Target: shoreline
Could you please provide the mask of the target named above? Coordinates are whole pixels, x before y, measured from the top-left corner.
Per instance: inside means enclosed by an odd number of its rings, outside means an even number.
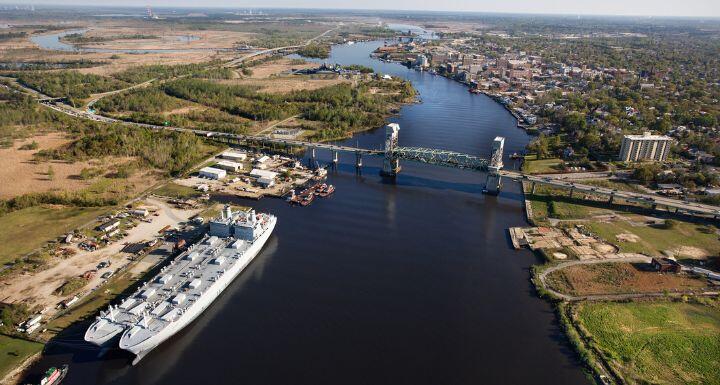
[[[539,128],[535,125],[529,125],[525,123],[521,123],[524,119],[520,116],[506,104],[499,100],[500,96],[484,90],[474,89],[468,83],[446,76],[434,72],[422,71],[412,67],[407,67],[403,62],[391,59],[382,59],[376,56],[374,52],[370,55],[375,59],[383,62],[399,64],[408,68],[420,72],[427,72],[435,76],[440,76],[467,87],[468,92],[475,94],[481,94],[491,99],[502,107],[516,119],[516,127],[524,130],[529,135],[538,135]]]

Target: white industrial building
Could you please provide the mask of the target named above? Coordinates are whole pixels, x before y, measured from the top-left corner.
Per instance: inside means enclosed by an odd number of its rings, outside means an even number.
[[[227,152],[222,153],[220,157],[228,160],[238,162],[243,161],[247,158],[247,154],[243,152],[229,151],[225,151]]]
[[[264,155],[254,161],[256,165],[258,165],[263,164],[269,160],[270,160],[270,157],[266,155]]]
[[[217,168],[211,167],[203,167],[199,172],[199,176],[201,177],[218,180],[223,179],[227,176],[227,172],[225,170]]]
[[[261,177],[257,179],[257,183],[263,187],[264,188],[269,188],[273,186],[274,186],[275,182],[274,179]]]
[[[237,162],[226,160],[220,160],[222,161],[218,161],[215,167],[229,171],[236,172],[238,172],[238,170],[242,170],[243,166],[242,164]]]
[[[259,178],[273,179],[277,177],[278,173],[276,172],[265,170],[258,169],[254,169],[250,172],[250,176],[260,179]]]

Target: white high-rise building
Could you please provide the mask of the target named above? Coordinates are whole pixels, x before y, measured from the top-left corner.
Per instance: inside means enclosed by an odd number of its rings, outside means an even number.
[[[646,132],[642,135],[625,135],[623,139],[619,156],[620,161],[633,162],[646,160],[659,161],[665,161],[670,150],[670,146],[672,142],[672,138],[660,135],[653,135],[649,132]]]

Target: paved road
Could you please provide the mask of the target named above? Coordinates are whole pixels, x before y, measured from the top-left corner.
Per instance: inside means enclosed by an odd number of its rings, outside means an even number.
[[[571,193],[578,192],[605,196],[612,200],[620,198],[626,201],[650,205],[654,209],[658,209],[664,207],[668,209],[675,209],[675,211],[691,215],[697,215],[708,216],[716,218],[720,215],[720,207],[711,205],[693,202],[688,202],[676,199],[651,194],[630,192],[607,188],[580,184],[572,181],[544,176],[529,175],[514,171],[502,170],[500,172],[501,176],[514,180],[546,185],[561,189],[570,190]]]
[[[720,214],[720,207],[704,204],[683,201],[651,194],[637,193],[580,184],[568,180],[558,179],[558,177],[527,175],[516,171],[500,170],[501,176],[509,179],[547,185],[558,188],[569,190],[571,194],[577,191],[591,194],[607,196],[610,201],[619,198],[626,201],[649,205],[654,209],[658,209],[662,207],[691,215],[699,215],[717,218]],[[130,126],[136,126],[159,130],[167,130],[181,132],[187,132],[206,137],[216,137],[237,140],[246,140],[268,142],[284,145],[299,146],[347,152],[360,153],[368,155],[380,155],[384,151],[377,149],[370,150],[320,143],[309,143],[301,141],[286,139],[273,139],[268,137],[244,135],[189,129],[178,127],[169,127],[122,121],[94,114],[57,102],[42,102],[40,103],[59,112],[76,117],[109,123],[115,123]],[[337,26],[309,40],[304,45],[273,48],[252,53],[227,63],[239,63],[253,57],[286,49],[295,48],[307,45],[341,26]],[[38,92],[27,87],[22,87],[37,96]],[[149,84],[153,80],[134,86],[133,87]]]

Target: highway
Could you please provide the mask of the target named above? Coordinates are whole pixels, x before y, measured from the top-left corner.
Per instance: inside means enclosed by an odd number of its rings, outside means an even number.
[[[685,201],[652,194],[639,193],[623,191],[619,190],[576,183],[571,180],[560,179],[547,176],[539,176],[529,175],[514,171],[501,170],[499,173],[502,177],[518,181],[523,181],[538,184],[546,185],[570,191],[573,193],[577,192],[605,196],[610,200],[620,199],[631,202],[649,205],[655,209],[664,207],[668,209],[675,209],[675,211],[692,215],[707,215],[715,218],[720,216],[720,207],[711,205]]]
[[[517,181],[521,181],[550,186],[568,190],[570,195],[576,192],[604,196],[611,202],[617,199],[650,206],[654,209],[663,209],[693,215],[709,216],[715,218],[720,217],[720,207],[711,205],[679,200],[652,194],[638,193],[575,183],[574,178],[564,174],[560,177],[556,175],[529,175],[518,172],[500,169],[499,173],[501,177]],[[229,141],[245,141],[274,144],[284,146],[295,146],[366,155],[382,155],[386,152],[381,149],[366,149],[322,143],[313,143],[290,139],[278,139],[265,136],[236,134],[184,128],[163,126],[124,121],[103,116],[69,106],[23,85],[16,83],[29,93],[35,95],[41,104],[58,112],[79,118],[128,126],[142,127],[155,130],[165,130],[179,132],[186,132],[205,137],[217,138]],[[226,66],[236,65],[250,58],[278,51],[302,47],[326,35],[341,26],[337,26],[309,40],[304,45],[281,47],[259,51],[246,55],[226,63]],[[103,96],[114,94],[124,90],[119,90],[93,96],[92,102],[96,102]],[[128,88],[148,86],[155,79]]]

